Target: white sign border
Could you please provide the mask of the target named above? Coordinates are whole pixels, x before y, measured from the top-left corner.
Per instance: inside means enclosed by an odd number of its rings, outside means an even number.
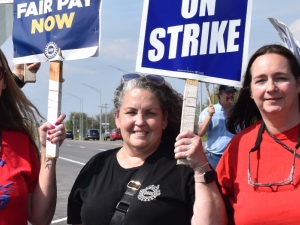
[[[211,77],[207,75],[201,75],[192,73],[176,71],[171,71],[167,70],[157,69],[142,67],[142,60],[144,48],[145,37],[147,21],[148,9],[150,0],[144,0],[143,10],[141,24],[139,41],[138,48],[136,64],[136,72],[140,73],[151,74],[156,74],[164,76],[179,78],[186,79],[191,79],[198,80],[202,82],[230,85],[237,87],[241,87],[244,78],[244,74],[246,70],[248,61],[248,54],[250,35],[251,20],[253,0],[248,0],[245,28],[244,40],[243,53],[242,65],[241,72],[240,81],[236,81],[234,80]]]

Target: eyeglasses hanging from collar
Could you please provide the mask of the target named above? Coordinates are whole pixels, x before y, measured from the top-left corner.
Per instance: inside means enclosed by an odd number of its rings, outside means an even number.
[[[296,157],[300,159],[300,155],[296,153],[296,152],[300,145],[300,132],[299,130],[298,140],[294,150],[293,150],[280,141],[269,132],[264,122],[262,122],[257,137],[254,148],[251,149],[248,154],[248,184],[255,186],[269,187],[276,186],[280,186],[287,185],[292,183],[294,178],[295,162]],[[282,181],[275,182],[271,183],[258,183],[252,180],[251,176],[250,165],[250,153],[254,152],[258,150],[261,142],[263,130],[265,129],[266,130],[270,137],[283,147],[293,154],[293,156],[292,167],[289,175],[288,178]]]

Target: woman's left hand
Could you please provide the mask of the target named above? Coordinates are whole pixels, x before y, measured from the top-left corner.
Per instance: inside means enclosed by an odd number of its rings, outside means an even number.
[[[64,125],[60,123],[62,123],[66,116],[65,114],[61,114],[58,118],[55,124],[51,124],[48,122],[47,122],[40,126],[39,130],[40,138],[40,142],[42,146],[42,147],[46,147],[46,140],[50,141],[52,143],[59,143],[59,147],[62,144],[66,137],[66,134]],[[47,134],[48,132],[48,136],[47,138]]]
[[[174,149],[176,159],[182,158],[186,158],[187,159],[189,163],[191,168],[195,168],[205,164],[207,161],[206,157],[203,150],[201,138],[197,135],[190,131],[186,131],[179,134],[176,139],[175,146],[175,151]]]

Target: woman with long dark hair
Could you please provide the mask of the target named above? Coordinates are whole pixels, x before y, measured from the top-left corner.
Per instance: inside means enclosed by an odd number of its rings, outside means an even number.
[[[61,123],[66,116],[63,114],[57,119],[56,124],[45,123],[38,129],[41,147],[41,153],[36,142],[35,132],[39,122],[38,118],[42,118],[36,107],[29,101],[13,79],[11,70],[9,68],[8,63],[3,53],[0,48],[0,149],[0,223],[4,225],[10,225],[14,224],[27,225],[28,221],[34,224],[50,224],[55,211],[56,199],[56,179],[55,170],[56,159],[47,158],[45,154],[46,142],[58,143],[61,145],[66,136],[64,127]]]
[[[242,88],[237,101],[230,113],[227,123],[227,129],[233,133],[237,130],[242,129],[230,142],[217,168],[218,178],[224,198],[232,208],[229,218],[231,224],[262,224],[266,225],[281,224],[300,224],[300,218],[298,204],[300,200],[300,157],[298,148],[300,144],[300,113],[299,109],[300,77],[300,67],[297,58],[286,48],[280,45],[266,45],[256,51],[250,59],[246,72]]]

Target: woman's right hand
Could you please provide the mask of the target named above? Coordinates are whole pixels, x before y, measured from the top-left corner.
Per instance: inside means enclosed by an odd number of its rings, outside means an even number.
[[[197,135],[190,131],[186,131],[179,134],[176,139],[175,146],[175,151],[174,149],[176,159],[182,158],[186,158],[187,159],[189,163],[191,168],[195,168],[203,165],[208,162],[207,161],[206,157],[203,150],[201,138]]]

